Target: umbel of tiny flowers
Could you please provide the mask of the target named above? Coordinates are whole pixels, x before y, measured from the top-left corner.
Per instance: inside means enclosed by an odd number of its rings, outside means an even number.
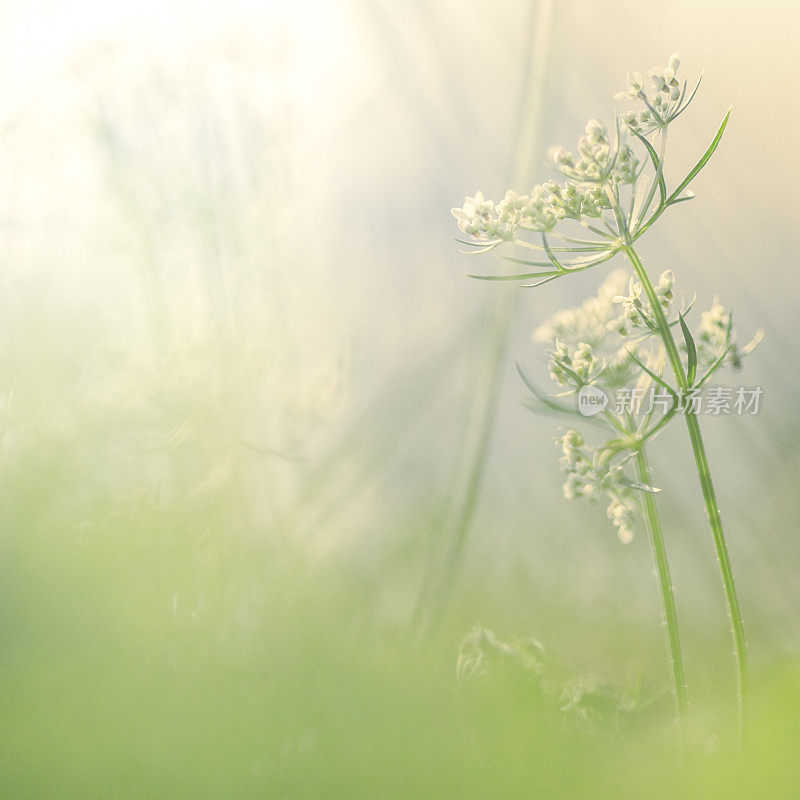
[[[560,310],[533,332],[534,341],[548,346],[550,375],[558,386],[567,389],[562,395],[575,393],[589,383],[611,390],[624,387],[642,375],[641,361],[656,366],[655,348],[659,345],[656,333],[648,323],[653,316],[647,299],[640,299],[641,287],[624,269],[617,269],[602,283],[596,295],[587,299],[578,307]],[[659,304],[668,317],[672,316],[674,274],[670,269],[661,274],[657,288]],[[630,293],[627,297],[619,294],[626,285]],[[670,324],[677,324],[679,314]]]
[[[700,82],[687,94],[687,82],[678,77],[679,58],[673,53],[666,66],[651,69],[647,86],[640,73],[629,73],[628,90],[617,95],[640,105],[640,111],[623,111],[616,114],[613,138],[601,120],[589,119],[574,153],[562,147],[552,147],[549,153],[550,167],[564,181],[548,180],[521,194],[509,189],[499,203],[485,198],[481,191],[466,199],[461,207],[452,209],[461,232],[471,238],[459,241],[477,252],[485,252],[502,244],[542,251],[541,261],[507,257],[510,261],[537,268],[537,271],[513,275],[477,276],[488,280],[550,280],[603,263],[637,240],[667,208],[694,197],[686,188],[717,148],[728,119],[726,115],[709,149],[674,191],[667,195],[663,174],[667,129],[691,103]],[[651,139],[661,137],[660,154],[654,147]],[[542,241],[530,240],[530,234],[537,234]],[[642,150],[641,157],[636,154],[637,146]]]
[[[567,184],[576,196],[580,196],[582,183],[590,185],[582,187],[591,200],[592,209],[598,212],[604,208],[610,208],[607,198],[602,198],[602,192],[592,192],[591,184],[595,184],[595,189],[609,182],[628,184],[635,182],[638,162],[630,147],[618,138],[614,148],[610,143],[605,125],[595,119],[590,119],[585,126],[585,134],[578,140],[577,155],[567,151],[562,147],[555,147],[550,150],[549,156],[555,169],[564,176],[579,183]],[[552,181],[544,184],[544,188],[559,201],[561,191],[556,183]],[[579,214],[567,215],[574,219],[580,219],[580,206]],[[588,216],[599,216],[599,213],[592,213]]]
[[[648,74],[649,82],[643,78],[641,72],[629,72],[627,78],[627,90],[616,94],[615,99],[620,100],[628,99],[637,101],[640,106],[639,110],[629,110],[621,113],[621,119],[626,129],[633,133],[648,133],[659,128],[665,127],[682,113],[692,100],[700,85],[700,78],[691,92],[687,94],[688,84],[685,80],[681,82],[678,77],[680,62],[679,55],[675,53],[670,56],[666,67],[653,67]]]
[[[609,395],[614,390],[642,390],[652,381],[646,369],[658,369],[657,338],[653,330],[644,323],[651,315],[647,300],[640,300],[641,288],[625,270],[617,269],[603,282],[596,295],[587,299],[579,306],[559,311],[534,331],[534,340],[548,347],[550,376],[562,392],[548,399],[549,405],[536,404],[534,408],[554,410],[580,418],[575,409],[557,403],[560,399],[579,392],[584,386],[592,385]],[[604,492],[610,502],[607,512],[623,544],[632,541],[637,505],[635,490],[655,491],[626,476],[625,467],[642,443],[664,427],[667,415],[639,414],[639,409],[634,408],[621,415],[608,408],[599,420],[612,437],[595,448],[589,448],[578,430],[570,429],[558,440],[562,449],[561,470],[567,477],[562,489],[567,500],[586,498],[595,503]],[[659,280],[659,302],[667,314],[671,314],[674,274],[668,269]],[[627,284],[631,296],[618,295]],[[545,394],[535,389],[536,397],[543,398]],[[524,377],[529,386],[533,385],[529,377]]]
[[[534,341],[547,347],[549,375],[560,391],[549,397],[536,388],[527,373],[522,376],[534,393],[535,402],[528,405],[537,410],[556,411],[585,420],[576,410],[560,402],[563,398],[577,394],[586,386],[595,386],[608,396],[641,397],[653,381],[665,387],[660,340],[653,323],[653,311],[637,280],[622,269],[616,269],[600,286],[597,293],[576,307],[560,310],[533,332]],[[600,479],[607,482],[611,473],[617,477],[617,487],[626,487],[609,493],[616,514],[609,506],[609,517],[615,520],[621,541],[628,543],[632,538],[636,504],[631,489],[652,490],[624,476],[623,467],[643,443],[659,434],[680,409],[679,394],[670,387],[671,405],[660,413],[642,403],[633,403],[622,411],[606,409],[595,423],[607,429],[612,437],[594,449],[595,456],[588,458],[586,450],[574,450],[583,457],[561,460],[562,471],[568,476],[563,495],[570,500],[585,497],[595,500]],[[742,357],[753,347],[737,348],[731,325],[731,316],[716,299],[711,310],[703,313],[696,346],[698,362],[706,372],[727,365],[739,367]],[[673,311],[675,277],[672,270],[665,270],[655,286],[656,297],[671,327],[680,325],[691,304],[681,311]],[[569,438],[558,441],[575,443],[580,434],[572,428]],[[628,295],[617,294],[627,287]]]
[[[633,538],[633,523],[636,512],[636,502],[632,496],[633,483],[624,475],[624,463],[611,463],[607,457],[608,450],[598,449],[590,458],[582,435],[576,429],[567,429],[557,441],[562,453],[560,461],[561,470],[566,479],[563,485],[563,492],[566,499],[573,500],[582,497],[594,503],[604,494],[610,502],[607,508],[608,517],[616,528],[621,543],[629,543]]]

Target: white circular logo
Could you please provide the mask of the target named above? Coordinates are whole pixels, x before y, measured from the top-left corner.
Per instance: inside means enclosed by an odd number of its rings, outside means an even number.
[[[595,386],[589,385],[583,385],[578,393],[578,409],[581,414],[585,416],[593,416],[603,411],[608,403],[608,396],[601,390]]]

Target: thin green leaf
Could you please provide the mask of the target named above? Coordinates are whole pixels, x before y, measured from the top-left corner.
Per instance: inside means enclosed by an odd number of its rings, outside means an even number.
[[[565,272],[577,272],[585,270],[603,263],[614,257],[620,250],[620,248],[614,248],[603,255],[595,258],[590,258],[586,261],[577,260],[573,262],[565,267]]]
[[[551,262],[539,261],[534,261],[508,256],[501,256],[502,259],[511,262],[527,266],[546,267],[552,266]]]
[[[460,253],[467,255],[472,255],[483,254],[491,251],[495,249],[501,242],[491,243],[493,244],[486,245],[477,249],[469,250],[460,250]]]
[[[663,205],[666,199],[667,193],[665,181],[663,175],[663,166],[656,151],[650,142],[643,136],[639,133],[635,132],[636,136],[645,147],[656,171],[656,175],[660,194],[660,205]]]
[[[731,345],[726,344],[723,349],[709,367],[701,379],[696,384],[694,388],[697,389],[702,387],[706,382],[721,365],[731,349]]]
[[[679,185],[672,193],[666,202],[669,206],[683,191],[686,187],[702,169],[709,160],[717,148],[721,140],[729,119],[732,109],[729,108],[724,117],[712,142],[698,162]]]
[[[556,415],[579,416],[583,422],[605,430],[606,426],[598,419],[594,417],[587,417],[581,414],[576,408],[565,405],[556,401],[550,396],[540,390],[522,368],[519,362],[516,362],[516,368],[524,384],[541,406],[537,407],[531,401],[523,402],[526,407],[535,412]]]
[[[560,246],[549,246],[549,249],[554,252],[565,252],[569,253],[584,252],[599,252],[608,250],[609,243],[598,243],[597,245],[576,247]],[[530,249],[541,251],[547,249],[542,245],[530,242],[520,239],[515,239],[511,244]],[[526,229],[537,233],[541,233],[541,231],[530,229]]]
[[[642,362],[636,357],[632,351],[627,350],[628,354],[640,367],[646,373],[655,381],[669,392],[673,399],[677,401],[677,394],[674,389],[659,376],[651,370]]]
[[[574,380],[577,386],[582,387],[586,382],[575,372],[562,360],[551,354],[552,360]]]
[[[678,401],[676,396],[671,407],[652,428],[644,433],[641,437],[641,441],[644,442],[657,435],[664,426],[674,417],[677,412]]]
[[[560,263],[555,256],[547,241],[546,235],[542,232],[542,238],[544,249],[553,265],[561,272],[566,272],[565,268]]]
[[[580,414],[578,411],[565,408],[561,409],[556,409],[540,403],[534,398],[526,398],[521,402],[524,407],[537,414],[557,418],[566,416],[579,417],[581,422],[605,431],[609,429],[595,417],[586,417]]]
[[[555,401],[545,393],[540,390],[525,372],[522,368],[519,362],[516,362],[516,368],[525,386],[541,404],[552,410],[565,414],[575,415],[580,413],[575,409],[564,405]]]
[[[523,274],[505,275],[485,275],[469,274],[467,277],[479,280],[492,281],[514,281],[540,278],[557,277],[564,273],[553,271],[549,272],[527,273]]]
[[[536,288],[559,278],[566,274],[565,272],[561,272],[544,279],[532,284],[523,284],[522,288]]]
[[[697,298],[697,293],[694,293],[691,300],[686,307],[682,312],[685,317],[691,310],[694,306],[696,302]]]
[[[685,82],[681,98],[679,104],[679,109],[669,122],[674,122],[686,109],[690,105],[698,91],[704,75],[701,74],[689,98],[684,102],[687,84]]]
[[[680,326],[682,331],[687,350],[687,379],[690,386],[693,384],[696,375],[698,360],[696,346],[690,330],[685,321],[683,314],[679,314],[679,320]]]
[[[646,223],[637,230],[634,239],[638,239],[644,232],[648,230],[667,208],[677,202],[681,202],[689,198],[678,199],[680,195],[686,187],[702,169],[714,153],[718,146],[728,122],[732,110],[729,108],[719,127],[715,136],[711,144],[697,163],[679,185],[666,200],[664,204],[657,209]]]
[[[497,246],[501,240],[485,241],[472,241],[455,238],[455,241],[461,244],[475,248],[484,248],[488,246]]]

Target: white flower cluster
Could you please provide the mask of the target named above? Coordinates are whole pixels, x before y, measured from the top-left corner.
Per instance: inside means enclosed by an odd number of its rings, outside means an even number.
[[[610,274],[600,286],[596,296],[587,298],[580,306],[559,310],[534,332],[535,341],[545,343],[559,339],[575,342],[582,340],[594,347],[600,346],[605,340],[609,330],[608,323],[614,319],[619,311],[614,307],[613,298],[620,293],[627,282],[628,274],[624,269],[617,269]]]
[[[467,197],[461,208],[452,208],[451,213],[457,218],[459,228],[462,232],[484,241],[511,240],[515,232],[520,228],[539,231],[548,231],[554,226],[557,220],[551,207],[549,194],[542,186],[536,185],[529,195],[521,195],[511,190],[507,191],[503,200],[499,204],[485,199],[483,193],[479,191],[472,197]]]
[[[605,367],[605,361],[601,361],[594,353],[591,345],[585,342],[579,342],[576,346],[572,346],[557,338],[549,365],[549,371],[552,379],[560,386],[568,385],[577,381],[580,385],[591,383]]]
[[[646,298],[641,301],[642,285],[631,275],[628,288],[628,295],[618,295],[612,298],[612,302],[622,304],[624,314],[613,323],[613,330],[626,337],[631,327],[638,328],[646,327],[646,320],[652,319],[652,311]],[[667,270],[660,275],[658,283],[653,287],[659,303],[666,313],[668,312],[673,297],[674,274],[672,270]]]
[[[587,123],[584,136],[579,140],[577,157],[560,147],[551,150],[550,157],[556,170],[568,178],[563,185],[551,180],[533,187],[529,194],[519,194],[512,190],[507,191],[503,200],[497,203],[486,199],[480,190],[474,197],[467,197],[462,207],[451,210],[462,232],[484,242],[512,241],[517,230],[548,232],[562,219],[582,220],[599,218],[611,205],[604,187],[608,183],[636,183],[638,162],[630,147],[621,142],[615,150],[610,144],[605,126],[593,118]]]
[[[717,359],[725,347],[730,346],[725,358],[725,363],[738,368],[741,364],[742,355],[737,346],[734,332],[731,327],[731,314],[719,303],[719,299],[715,297],[712,307],[708,311],[701,313],[701,320],[696,340],[698,362],[703,366],[708,366]]]
[[[579,221],[584,217],[599,218],[605,209],[610,208],[610,204],[607,196],[601,187],[596,185],[583,185],[567,180],[562,188],[556,181],[547,181],[542,188],[549,194],[550,210],[557,219],[569,218]]]
[[[666,67],[654,67],[647,73],[650,80],[647,86],[640,72],[629,72],[627,77],[628,89],[617,94],[616,99],[636,99],[644,103],[645,108],[638,111],[625,111],[620,116],[623,124],[630,133],[648,133],[666,125],[685,107],[685,83],[683,89],[676,75],[681,62],[676,52],[669,59]]]
[[[583,437],[575,429],[569,429],[557,440],[562,452],[560,463],[561,469],[566,478],[562,488],[566,499],[586,498],[595,503],[604,493],[610,501],[607,512],[609,518],[617,529],[617,533],[621,542],[628,543],[633,539],[633,524],[637,507],[629,486],[624,476],[624,467],[619,464],[610,465],[599,460],[590,460],[583,449],[585,443]]]
[[[605,125],[595,119],[590,119],[585,126],[585,135],[579,139],[577,156],[562,147],[552,148],[549,155],[555,169],[567,177],[581,183],[605,184],[609,181],[616,183],[634,183],[636,179],[638,162],[631,148],[620,142],[615,151],[611,146]]]
[[[624,544],[630,543],[633,538],[633,530],[632,526],[635,518],[636,509],[636,505],[631,497],[622,498],[618,497],[613,497],[607,509],[607,514],[612,524],[616,527],[619,540]]]
[[[640,346],[642,337],[651,334],[648,328],[644,327],[640,309],[644,310],[648,307],[637,299],[641,290],[625,270],[620,269],[613,272],[601,285],[596,296],[589,298],[577,307],[560,310],[534,332],[534,341],[550,344],[552,348],[549,365],[550,375],[558,386],[576,388],[575,374],[584,383],[598,382],[609,388],[618,388],[629,383],[641,373],[640,368],[630,356],[632,350],[641,361],[650,361],[650,354]],[[671,299],[674,277],[670,271],[663,273],[658,286],[659,296],[666,309]],[[631,306],[639,316],[636,325],[628,316],[627,305],[621,312],[617,303],[631,299],[620,295],[626,282],[640,307]]]

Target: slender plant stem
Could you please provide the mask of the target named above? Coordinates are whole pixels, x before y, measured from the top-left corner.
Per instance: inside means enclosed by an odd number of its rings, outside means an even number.
[[[644,515],[649,535],[660,592],[662,619],[666,630],[672,685],[676,714],[676,720],[680,734],[682,749],[686,753],[686,722],[688,707],[684,670],[679,637],[674,590],[671,579],[665,545],[653,494],[649,492],[642,492],[643,498]],[[651,471],[643,444],[636,453],[636,463],[637,475],[640,482],[648,485],[652,483]]]
[[[686,412],[685,416],[710,525],[726,597],[737,665],[738,689],[738,713],[740,742],[745,738],[748,715],[748,664],[746,642],[742,617],[720,513],[711,476],[707,457],[696,414]]]
[[[720,570],[728,609],[737,667],[738,725],[740,742],[744,738],[748,703],[748,669],[746,643],[740,607],[718,505],[711,476],[704,444],[696,414],[690,408],[684,413]],[[677,383],[680,390],[684,393],[691,389],[671,330],[644,265],[630,243],[630,236],[627,230],[623,232],[627,241],[623,249],[631,263],[648,299],[653,317]]]
[[[518,287],[507,287],[495,304],[490,326],[490,336],[477,382],[478,386],[462,453],[458,463],[450,501],[441,526],[443,564],[434,553],[423,582],[411,620],[411,626],[419,631],[429,622],[436,623],[434,616],[440,616],[453,582],[461,567],[476,508],[481,494],[504,371],[509,330],[519,304]],[[556,4],[551,0],[543,0],[531,6],[529,34],[528,61],[524,72],[515,150],[511,160],[511,183],[520,184],[529,173],[537,139],[541,128],[542,88],[547,76],[553,20]]]

